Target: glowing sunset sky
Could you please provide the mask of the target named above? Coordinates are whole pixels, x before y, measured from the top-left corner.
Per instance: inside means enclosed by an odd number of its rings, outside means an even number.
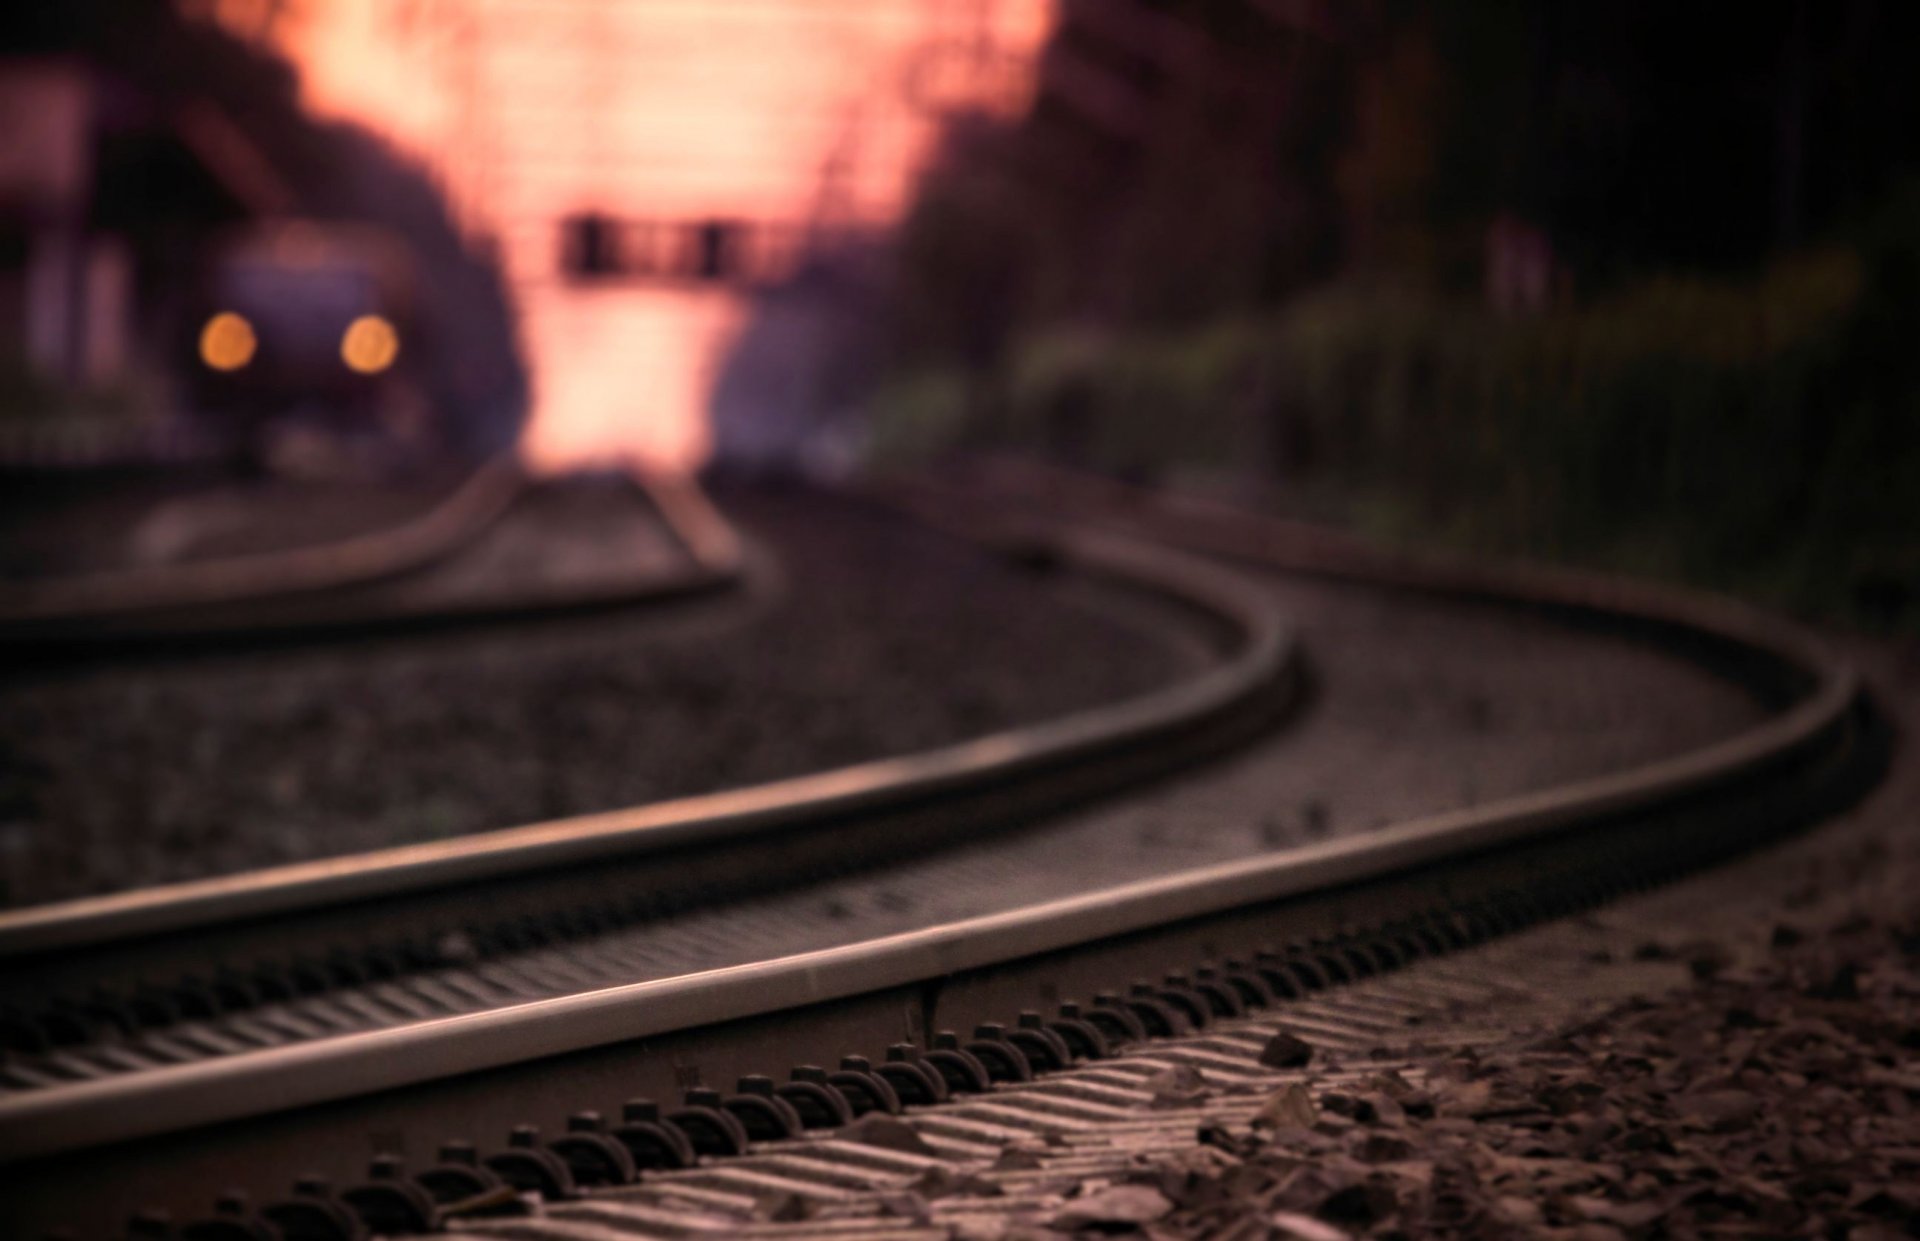
[[[1011,111],[1023,106],[1030,65],[1052,19],[1051,0],[302,0],[273,34],[302,69],[305,93],[316,110],[365,122],[421,157],[436,174],[468,236],[495,242],[520,307],[522,335],[534,365],[536,396],[527,449],[536,462],[556,464],[629,453],[676,465],[698,461],[705,449],[705,404],[711,374],[747,310],[741,295],[725,289],[625,283],[593,289],[560,281],[560,220],[582,209],[667,221],[727,217],[794,224],[882,225],[898,216],[935,131],[936,107],[962,103]],[[213,0],[226,21],[242,25],[259,7],[253,0]]]

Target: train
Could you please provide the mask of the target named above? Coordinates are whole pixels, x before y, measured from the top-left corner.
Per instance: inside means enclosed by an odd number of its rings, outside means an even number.
[[[276,433],[294,427],[367,442],[417,440],[431,433],[432,412],[423,385],[418,266],[401,238],[374,225],[295,220],[251,225],[207,245],[175,345],[184,403],[194,416],[245,453],[258,453]]]

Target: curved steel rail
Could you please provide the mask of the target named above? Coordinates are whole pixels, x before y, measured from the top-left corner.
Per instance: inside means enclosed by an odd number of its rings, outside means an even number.
[[[98,571],[10,588],[0,599],[0,627],[44,626],[125,613],[156,613],[240,603],[264,597],[323,591],[397,575],[442,557],[473,539],[510,506],[527,482],[518,460],[502,456],[483,463],[453,492],[424,513],[397,526],[309,547],[231,556],[163,568],[147,567]]]
[[[102,642],[179,643],[318,635],[428,623],[500,619],[678,597],[733,584],[745,576],[745,554],[737,534],[689,480],[633,471],[624,479],[656,514],[685,563],[616,581],[529,588],[508,583],[412,597],[388,589],[457,562],[543,487],[511,456],[486,461],[456,489],[424,513],[391,527],[316,546],[235,556],[171,567],[105,571],[0,591],[0,641],[42,649],[94,651]]]

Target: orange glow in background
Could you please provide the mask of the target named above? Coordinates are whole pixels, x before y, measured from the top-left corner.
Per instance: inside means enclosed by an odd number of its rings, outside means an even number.
[[[305,0],[272,25],[272,36],[299,66],[310,106],[372,127],[429,165],[469,239],[496,247],[516,303],[536,394],[525,447],[533,462],[550,467],[632,454],[663,465],[695,465],[707,451],[706,406],[714,373],[752,306],[737,287],[631,282],[585,285],[564,281],[559,268],[562,219],[577,211],[667,221],[731,218],[827,230],[880,228],[899,217],[944,108],[962,105],[1010,113],[1024,106],[1036,53],[1052,20],[1052,0]],[[249,5],[227,0],[214,10],[239,27]]]
[[[250,362],[257,349],[257,338],[250,321],[235,312],[219,312],[205,323],[199,338],[199,353],[204,364],[213,370],[227,372],[238,370]]]
[[[378,315],[363,315],[353,320],[343,334],[340,350],[341,359],[350,369],[363,374],[375,374],[390,368],[399,353],[398,333],[389,321]]]

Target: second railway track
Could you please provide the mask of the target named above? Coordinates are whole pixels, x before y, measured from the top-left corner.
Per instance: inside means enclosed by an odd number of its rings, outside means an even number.
[[[699,489],[675,478],[632,473],[608,476],[604,489],[628,491],[627,504],[658,532],[651,546],[588,568],[539,566],[541,512],[568,484],[534,477],[513,457],[480,462],[463,480],[425,508],[388,524],[311,544],[217,555],[168,565],[132,565],[13,580],[0,589],[0,652],[35,658],[67,653],[85,656],[158,646],[175,647],[389,630],[404,624],[481,621],[686,595],[732,583],[743,573],[743,553],[730,526],[716,515]]]
[[[1091,757],[1167,767],[1230,742],[1270,715],[1293,673],[1283,632],[1228,576],[1157,551],[1080,534],[1052,539],[1046,549],[1197,601],[1237,638],[1236,655],[1214,675],[1115,715],[1069,722],[1014,766],[1030,784],[980,788],[982,774],[1005,775],[1006,746],[954,750],[916,768],[819,778],[603,833],[536,832],[518,842],[549,851],[464,862],[469,882],[538,858],[595,870],[516,889],[497,941],[457,943],[522,1002],[446,1017],[247,1048],[177,1024],[175,1065],[31,1079],[39,1064],[0,1102],[0,1158],[25,1192],[23,1219],[103,1230],[141,1203],[192,1216],[228,1181],[271,1195],[309,1167],[347,1184],[371,1153],[404,1157],[383,1178],[419,1171],[446,1136],[499,1140],[527,1123],[554,1139],[571,1113],[640,1096],[620,1137],[580,1122],[577,1139],[546,1141],[525,1130],[476,1168],[468,1187],[506,1186],[556,1199],[697,1159],[724,1158],[871,1110],[934,1108],[942,1095],[983,1093],[1155,1033],[1166,1035],[1456,948],[1744,847],[1823,811],[1871,776],[1876,752],[1853,674],[1793,627],[1716,603],[1585,579],[1387,560],[1335,542],[1308,552],[1252,519],[1215,514],[1210,524],[1135,503],[1123,520],[1159,539],[1282,568],[1344,575],[1395,589],[1474,595],[1645,638],[1710,664],[1774,705],[1767,720],[1736,738],[1637,769],[1280,853],[1256,856],[872,940],[708,972],[621,984],[622,954],[600,948],[621,923],[614,894],[647,888],[631,849],[678,850],[699,830],[727,845],[652,855],[683,891],[720,892],[749,857],[772,851],[774,869],[821,864],[792,848],[794,805],[834,826],[832,849],[878,850],[905,831],[949,834],[1080,797],[1110,780],[1076,764]],[[192,928],[237,910],[259,917],[305,907],[320,911],[300,935],[349,945],[344,953],[303,955],[320,991],[368,995],[448,964],[431,931],[470,923],[474,899],[497,905],[501,889],[471,888],[423,904],[322,907],[417,888],[428,871],[400,865],[354,879],[317,869],[301,884],[195,915],[136,900],[89,928],[78,910],[0,920],[0,943],[25,978],[93,942],[162,931],[115,967],[124,983],[218,958]],[[323,1203],[345,1237],[368,1216],[322,1192],[262,1215],[288,1236]],[[445,1175],[413,1182],[430,1207],[407,1227],[435,1225],[453,1201]],[[910,503],[976,513],[959,494],[916,487]],[[1083,501],[1076,512],[1110,520],[1113,510]],[[543,970],[575,981],[542,992]],[[651,920],[667,907],[627,902]]]

